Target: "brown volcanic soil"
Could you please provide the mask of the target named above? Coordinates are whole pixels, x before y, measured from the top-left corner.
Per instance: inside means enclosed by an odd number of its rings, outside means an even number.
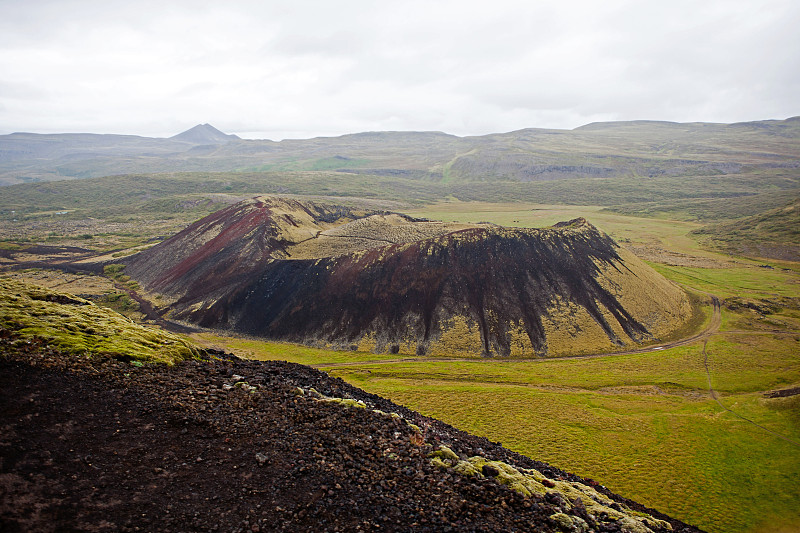
[[[526,498],[490,479],[470,478],[431,466],[427,456],[433,444],[446,443],[459,454],[476,454],[539,470],[550,478],[577,481],[576,477],[407,410],[307,367],[287,363],[246,361],[219,354],[206,361],[191,361],[170,367],[163,365],[134,366],[122,360],[70,358],[36,342],[19,344],[7,331],[0,334],[0,531],[42,531],[558,531],[550,516],[562,509],[563,501],[554,493]],[[372,407],[400,414],[426,428],[426,445],[412,440],[415,433],[404,420],[295,395],[298,386],[333,396],[359,398]],[[620,522],[590,523],[597,532],[621,531]],[[238,380],[246,380],[257,392],[223,387]],[[671,519],[675,532],[697,532],[694,528]],[[592,520],[578,505],[567,513]],[[615,497],[633,508],[644,509],[633,502]],[[608,492],[592,481],[582,480],[604,493]]]

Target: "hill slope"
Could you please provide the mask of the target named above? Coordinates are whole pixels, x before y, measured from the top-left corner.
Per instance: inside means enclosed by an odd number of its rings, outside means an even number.
[[[224,144],[233,140],[240,140],[239,136],[226,134],[207,123],[195,126],[186,131],[169,138],[172,140],[187,142],[194,144],[205,145]]]
[[[790,204],[730,222],[710,225],[694,232],[710,241],[712,245],[729,253],[740,255],[795,261],[800,261],[800,199],[794,199]]]
[[[459,354],[466,355],[535,356],[592,352],[662,338],[680,327],[692,314],[686,295],[581,218],[542,231],[484,225],[452,225],[412,219],[395,214],[358,213],[343,208],[261,196],[229,207],[201,220],[170,239],[125,260],[127,273],[152,291],[169,296],[171,316],[206,326],[297,342],[383,352],[425,355]]]
[[[65,308],[89,304],[74,296],[11,282],[7,289],[32,296],[9,322],[6,308],[0,309],[0,470],[0,528],[4,531],[352,531],[374,529],[385,531],[537,531],[588,530],[629,533],[695,532],[699,530],[609,492],[601,485],[538,462],[367,393],[313,369],[289,363],[245,361],[220,353],[195,351],[195,357],[170,366],[128,358],[125,354],[93,350],[90,356],[59,351],[45,337],[70,335],[71,324],[54,321],[32,336],[30,329],[14,322],[26,311],[38,314],[37,302]],[[126,331],[94,331],[93,346],[126,342]],[[150,360],[170,360],[170,354],[153,353]],[[97,310],[108,321],[117,320],[114,312]]]

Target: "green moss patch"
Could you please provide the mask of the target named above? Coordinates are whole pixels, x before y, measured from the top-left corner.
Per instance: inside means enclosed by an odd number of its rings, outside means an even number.
[[[199,350],[181,337],[154,328],[142,326],[115,312],[75,296],[5,278],[0,278],[0,328],[14,332],[22,340],[41,339],[57,349],[71,354],[88,356],[104,354],[142,362],[156,362],[170,364],[200,355]]]
[[[614,520],[627,525],[626,531],[647,533],[649,527],[672,529],[669,523],[654,518],[649,515],[632,510],[600,493],[591,487],[578,482],[571,482],[549,479],[536,469],[517,468],[505,462],[488,460],[484,457],[478,456],[462,459],[448,447],[442,446],[430,453],[432,465],[441,468],[451,468],[457,473],[467,476],[489,477],[526,497],[537,495],[542,496],[549,492],[556,492],[563,497],[567,510],[580,505],[599,522]],[[567,528],[567,520],[562,517],[558,517],[553,520],[571,532],[573,524],[570,517],[569,528]]]
[[[363,401],[347,398],[330,397],[318,392],[312,387],[308,392],[309,396],[319,401],[334,403],[347,407],[364,408],[368,407]]]

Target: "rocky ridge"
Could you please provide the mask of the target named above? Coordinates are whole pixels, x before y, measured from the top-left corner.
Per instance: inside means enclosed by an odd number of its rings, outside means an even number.
[[[170,366],[101,356],[89,358],[67,355],[38,340],[23,340],[10,330],[0,331],[0,426],[0,530],[19,531],[474,531],[695,532],[699,530],[615,495],[594,481],[582,479],[405,409],[310,368],[290,363],[245,361],[217,352]],[[518,473],[535,474],[541,490],[520,490]],[[466,472],[462,463],[479,464],[479,471]]]

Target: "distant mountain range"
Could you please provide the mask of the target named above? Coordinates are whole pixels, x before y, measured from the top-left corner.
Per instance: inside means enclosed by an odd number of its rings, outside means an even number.
[[[800,166],[800,117],[732,124],[654,122],[648,121],[594,123],[571,130],[531,129],[473,137],[459,137],[439,132],[366,132],[335,137],[280,141],[246,140],[222,132],[206,123],[166,139],[124,135],[16,133],[0,136],[0,185],[125,174],[182,171],[328,171],[398,177],[446,183],[493,181],[528,182],[586,178],[728,175],[759,169],[792,169],[795,174]]]

